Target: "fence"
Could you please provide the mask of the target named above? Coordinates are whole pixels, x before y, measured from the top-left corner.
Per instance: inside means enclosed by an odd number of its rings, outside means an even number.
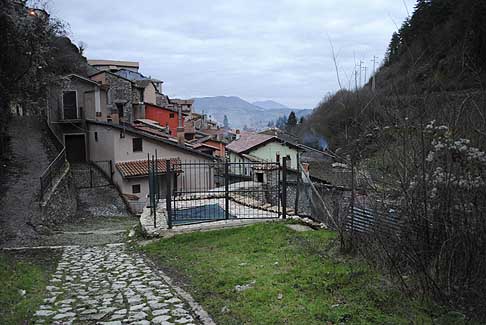
[[[302,194],[309,203],[311,212],[311,217],[315,220],[323,223],[330,228],[340,231],[362,235],[367,234],[379,233],[386,236],[399,236],[402,228],[402,224],[393,211],[382,212],[377,208],[373,208],[374,204],[370,204],[368,197],[364,196],[357,198],[351,195],[351,191],[347,188],[322,184],[315,184],[306,173],[303,173],[303,189]]]
[[[64,145],[57,137],[52,130],[48,122],[46,120],[46,127],[48,134],[55,146],[59,151],[59,153],[49,165],[43,173],[40,178],[40,193],[41,199],[47,191],[52,185],[53,181],[65,168],[67,162],[66,157],[66,151]]]
[[[79,189],[102,187],[108,186],[113,184],[113,165],[111,159],[106,161],[92,161],[88,163],[73,164],[71,170],[74,177],[76,181],[76,187]]]
[[[66,152],[64,147],[57,156],[49,165],[43,173],[40,178],[41,192],[41,197],[43,197],[46,192],[52,185],[54,178],[59,175],[62,170],[63,170],[66,163]]]
[[[401,222],[397,219],[393,212],[385,213],[381,213],[376,210],[367,208],[352,207],[346,219],[346,229],[348,232],[352,232],[364,234],[379,233],[382,235],[395,236],[399,236],[402,228]]]
[[[287,169],[278,163],[262,162],[175,162],[167,160],[162,164],[153,157],[147,160],[149,168],[150,205],[153,214],[157,213],[157,206],[159,199],[165,201],[169,227],[173,225],[233,219],[268,219],[286,217],[286,177]]]

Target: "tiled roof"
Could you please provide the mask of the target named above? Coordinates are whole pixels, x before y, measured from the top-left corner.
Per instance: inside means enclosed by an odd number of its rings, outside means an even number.
[[[124,178],[130,177],[134,177],[147,176],[148,174],[148,165],[147,160],[138,160],[132,161],[119,162],[115,164],[116,167]],[[157,159],[157,168],[159,173],[166,173],[167,171],[166,163],[166,159]],[[171,165],[177,165],[178,170],[180,170],[180,164],[181,162],[179,158],[170,158]]]
[[[232,142],[226,146],[226,148],[236,153],[243,153],[272,139],[278,139],[275,137],[270,135],[260,134],[250,134],[252,135],[243,136],[239,139]]]

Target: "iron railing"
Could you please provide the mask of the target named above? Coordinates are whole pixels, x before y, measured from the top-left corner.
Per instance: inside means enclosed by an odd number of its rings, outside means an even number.
[[[52,185],[54,178],[60,174],[64,167],[67,162],[66,151],[64,145],[55,134],[50,125],[46,120],[46,125],[48,134],[55,146],[59,151],[58,155],[54,159],[49,165],[43,173],[40,178],[40,193],[41,199],[47,191]]]
[[[263,219],[286,218],[286,188],[287,172],[286,168],[278,163],[262,162],[227,162],[223,161],[209,162],[184,162],[167,160],[161,165],[163,169],[158,169],[159,164],[155,164],[156,157],[148,157],[147,162],[149,173],[149,186],[150,190],[148,207],[151,208],[155,227],[156,225],[157,201],[165,199],[168,226],[206,222],[233,219]]]
[[[43,173],[40,178],[41,192],[41,196],[42,198],[49,188],[50,188],[55,177],[59,175],[62,170],[63,170],[66,163],[66,151],[64,147],[56,157],[49,165]]]

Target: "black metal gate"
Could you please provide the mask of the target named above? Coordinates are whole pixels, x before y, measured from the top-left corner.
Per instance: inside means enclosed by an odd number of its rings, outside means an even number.
[[[75,180],[76,187],[79,189],[88,188],[92,188],[108,186],[113,184],[113,165],[111,160],[107,161],[94,161],[87,163],[78,163],[72,164],[71,171]]]
[[[287,169],[278,163],[266,162],[181,162],[171,165],[168,161],[169,167],[165,178],[166,192],[165,193],[169,227],[175,225],[233,219],[273,219],[286,217],[286,181]]]

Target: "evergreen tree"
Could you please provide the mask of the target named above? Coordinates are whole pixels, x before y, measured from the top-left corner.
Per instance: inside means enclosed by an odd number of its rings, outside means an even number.
[[[283,116],[282,116],[278,118],[276,123],[276,127],[280,129],[284,129],[285,128],[287,123],[287,119]]]
[[[229,121],[227,115],[224,115],[223,125],[225,129],[229,129],[230,128]]]
[[[301,116],[299,120],[299,124],[303,124],[305,120],[304,116]]]
[[[291,111],[287,120],[287,126],[291,128],[296,126],[297,124],[297,119],[294,111]]]

